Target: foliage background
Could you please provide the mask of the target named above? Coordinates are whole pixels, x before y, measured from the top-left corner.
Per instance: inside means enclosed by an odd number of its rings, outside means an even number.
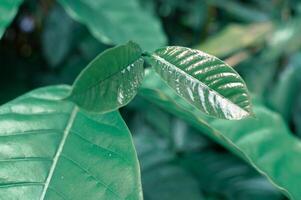
[[[163,30],[162,34],[167,40],[168,45],[180,45],[199,49],[222,58],[236,69],[246,81],[254,99],[264,104],[266,108],[276,111],[282,116],[290,130],[297,137],[301,137],[301,40],[300,36],[301,26],[301,2],[297,0],[203,0],[140,0],[139,5],[144,12],[152,16],[162,24]],[[121,111],[133,134],[141,164],[145,200],[160,199],[164,200],[189,199],[287,199],[274,186],[250,166],[182,120],[166,112],[138,95],[132,103]],[[73,20],[55,0],[25,0],[19,9],[17,15],[0,40],[0,103],[4,103],[30,90],[41,86],[64,83],[71,84],[80,71],[98,54],[113,45],[103,43],[91,34],[88,27]],[[137,36],[144,37],[142,33],[137,32]]]

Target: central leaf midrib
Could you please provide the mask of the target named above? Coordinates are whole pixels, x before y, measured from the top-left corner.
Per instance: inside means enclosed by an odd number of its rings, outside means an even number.
[[[71,112],[70,116],[68,120],[65,128],[63,134],[61,141],[56,152],[54,157],[53,158],[53,162],[51,166],[45,182],[45,184],[41,195],[40,200],[44,200],[46,194],[50,183],[56,167],[57,163],[62,152],[68,136],[69,134],[75,119],[78,111],[78,107],[76,106],[74,106]]]
[[[227,101],[228,103],[233,105],[238,108],[244,111],[248,114],[248,110],[247,112],[244,108],[242,108],[238,105],[237,105],[227,98],[217,92],[209,87],[205,84],[191,75],[187,73],[181,69],[176,66],[172,63],[167,60],[156,53],[154,53],[153,56],[155,59],[164,64],[168,64],[168,65],[173,67],[179,71],[183,74],[185,74],[191,78],[191,79],[195,80],[200,83],[203,87],[208,89],[211,92],[217,96],[219,96],[223,99]]]

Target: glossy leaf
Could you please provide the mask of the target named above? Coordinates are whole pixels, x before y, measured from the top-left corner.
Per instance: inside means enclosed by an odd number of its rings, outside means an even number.
[[[93,35],[102,42],[110,44],[119,44],[124,43],[130,40],[136,41],[143,49],[152,50],[166,44],[166,39],[164,33],[159,22],[152,16],[141,9],[137,0],[116,0],[112,1],[106,0],[100,0],[96,1],[92,0],[58,0],[65,8],[68,13],[76,20],[86,25]]]
[[[139,46],[134,43],[130,42],[129,43],[107,50],[94,59],[82,72],[75,81],[70,95],[68,99],[74,102],[82,108],[89,111],[98,112],[105,112],[117,109],[125,105],[134,98],[141,83],[144,75],[143,60],[141,57],[142,52]]]
[[[23,1],[24,0],[0,0],[0,38],[1,38],[7,27],[8,26],[9,26],[11,22],[14,18],[17,12],[20,5]]]
[[[228,65],[217,58],[197,50],[189,49],[189,48],[173,46],[159,49],[150,57],[155,70],[167,84],[177,92],[177,94],[184,98],[193,105],[205,113],[216,117],[228,119],[241,119],[251,115],[251,107],[250,98],[245,83],[238,74]]]
[[[82,200],[97,199],[114,200],[118,199],[141,200],[141,191],[139,167],[131,136],[120,115],[116,112],[100,115],[83,113],[72,103],[60,100],[68,94],[69,86],[56,86],[39,89],[22,96],[0,108],[0,134],[1,138],[0,145],[0,195],[1,199],[43,200],[66,199]]]
[[[272,182],[275,186],[292,199],[301,199],[301,193],[300,191],[301,177],[299,166],[301,166],[301,148],[300,141],[293,136],[280,116],[261,105],[257,105],[254,107],[256,118],[248,118],[239,122],[208,118],[182,98],[178,98],[176,94],[162,81],[153,73],[146,75],[146,80],[140,94],[149,100],[155,103],[190,123],[204,133],[233,152],[241,157]]]

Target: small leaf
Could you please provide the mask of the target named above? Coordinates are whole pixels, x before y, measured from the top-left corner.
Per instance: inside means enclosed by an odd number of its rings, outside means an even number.
[[[14,18],[17,13],[18,9],[20,5],[23,1],[24,0],[0,0],[0,38],[1,38],[6,29]]]
[[[113,112],[105,114],[88,114],[78,109],[73,103],[59,100],[68,94],[70,87],[66,86],[56,86],[38,89],[20,97],[5,105],[0,107],[0,184],[0,199],[45,200],[67,199],[78,200],[87,199],[124,200],[122,199],[142,200],[142,191],[141,187],[138,161],[129,130],[118,112]]]
[[[106,112],[117,109],[125,105],[134,98],[141,83],[144,75],[143,60],[141,57],[142,52],[139,46],[132,42],[107,50],[94,59],[82,72],[75,81],[71,94],[67,98],[75,103],[82,108],[88,111],[99,112]]]
[[[199,51],[177,46],[158,49],[151,57],[151,61],[154,66],[155,70],[168,85],[176,91],[178,95],[186,99],[186,100],[205,113],[216,117],[234,120],[244,118],[251,115],[251,104],[249,95],[245,84],[241,77],[228,65],[217,58]]]

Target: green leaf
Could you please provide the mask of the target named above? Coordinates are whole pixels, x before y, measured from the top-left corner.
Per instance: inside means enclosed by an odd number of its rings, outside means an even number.
[[[249,25],[231,24],[227,26],[217,34],[211,37],[199,46],[196,48],[209,53],[213,55],[221,57],[222,56],[226,56],[246,47],[253,46],[264,41],[267,34],[271,31],[272,27],[271,23],[265,22],[267,23],[256,23]]]
[[[1,199],[21,199],[25,200],[60,199],[72,199],[76,200],[89,199],[99,199],[114,200],[119,199],[142,200],[138,160],[136,154],[129,131],[118,112],[114,112],[102,115],[88,114],[81,111],[72,103],[60,100],[69,92],[69,86],[55,86],[36,90],[18,98],[0,108],[0,160],[0,195]]]
[[[172,46],[174,47],[169,47],[158,49],[150,58],[155,70],[168,85],[176,91],[178,95],[184,98],[193,105],[205,113],[216,117],[228,119],[241,119],[251,115],[251,107],[250,98],[245,83],[238,74],[228,65],[217,58],[197,50],[189,49],[190,48]]]
[[[106,112],[117,109],[125,105],[133,99],[143,79],[144,73],[142,54],[140,47],[134,43],[130,42],[129,43],[113,48],[107,50],[94,59],[82,72],[75,81],[73,88],[68,99],[74,102],[82,108],[89,111],[98,112]]]
[[[102,42],[109,44],[119,44],[124,43],[130,40],[136,41],[144,49],[152,50],[166,44],[166,39],[164,33],[158,20],[140,8],[139,3],[135,0],[113,0],[115,1],[103,0],[94,1],[88,0],[58,0],[65,8],[68,13],[76,20],[86,25],[93,35]]]
[[[256,118],[249,118],[238,122],[219,119],[208,118],[182,98],[178,98],[176,94],[157,76],[153,73],[149,73],[146,77],[144,84],[141,90],[140,95],[157,104],[172,113],[185,120],[213,139],[244,159],[257,170],[266,177],[278,188],[285,194],[293,199],[301,199],[301,194],[300,190],[301,178],[300,170],[301,162],[301,148],[300,141],[292,135],[281,117],[277,114],[260,105],[254,107]]]
[[[8,26],[9,26],[11,22],[14,18],[17,13],[19,7],[23,0],[0,0],[0,39],[3,35],[3,34]]]

